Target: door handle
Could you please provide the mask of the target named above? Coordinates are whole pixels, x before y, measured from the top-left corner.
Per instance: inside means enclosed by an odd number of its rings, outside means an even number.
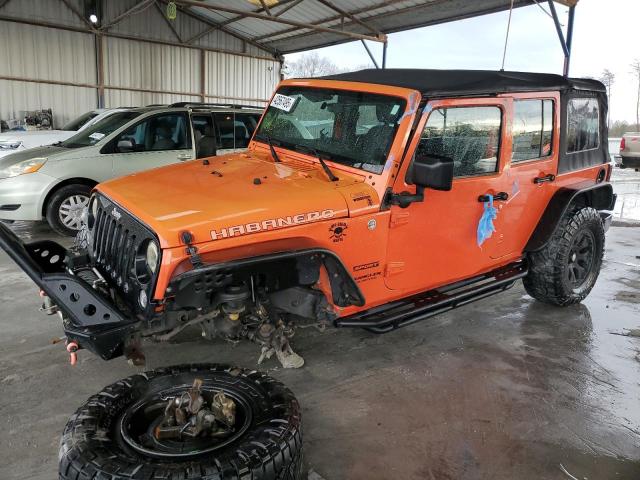
[[[483,203],[486,202],[490,201],[491,197],[492,197],[494,201],[506,201],[509,197],[509,195],[505,192],[499,192],[496,194],[492,195],[488,194],[478,196],[478,201]]]
[[[536,184],[539,184],[547,182],[553,182],[556,178],[554,174],[549,174],[544,176],[534,178],[533,182]]]
[[[181,161],[191,160],[192,156],[191,154],[179,154],[177,158]]]

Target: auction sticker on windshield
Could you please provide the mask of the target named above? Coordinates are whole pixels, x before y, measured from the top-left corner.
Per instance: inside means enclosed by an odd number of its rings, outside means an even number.
[[[270,105],[286,112],[290,112],[295,104],[296,98],[287,96],[280,94],[276,93],[273,98]]]

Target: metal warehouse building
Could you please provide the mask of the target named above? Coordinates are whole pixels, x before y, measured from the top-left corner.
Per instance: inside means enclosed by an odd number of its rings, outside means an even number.
[[[82,0],[0,0],[0,104],[0,119],[6,119],[19,115],[21,111],[49,108],[53,110],[56,127],[89,110],[98,107],[136,106],[187,101],[263,105],[280,79],[281,57],[225,29],[217,28],[205,17],[192,12],[179,11],[174,21],[167,21],[164,5],[151,1],[111,0],[103,2],[100,34],[90,32],[91,27]]]
[[[98,107],[142,106],[152,104],[168,104],[180,101],[237,104],[265,105],[279,79],[284,54],[352,41],[370,41],[383,43],[383,59],[373,62],[384,68],[388,33],[441,23],[534,4],[534,0],[174,0],[0,0],[0,119],[18,118],[23,111],[52,108],[55,128],[89,110]],[[570,46],[570,32],[566,43],[560,38],[568,62]],[[574,7],[578,0],[556,0],[561,4]]]

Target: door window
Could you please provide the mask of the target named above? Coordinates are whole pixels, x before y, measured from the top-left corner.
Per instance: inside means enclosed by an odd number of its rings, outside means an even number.
[[[567,153],[571,153],[599,148],[599,108],[598,101],[594,98],[576,98],[569,100],[567,108]]]
[[[234,121],[235,143],[234,148],[247,148],[254,131],[255,131],[257,124],[257,117],[255,114],[241,113],[236,113]]]
[[[518,162],[547,157],[551,155],[552,151],[553,117],[553,100],[536,100],[514,100],[513,143],[513,151],[512,162]]]
[[[219,135],[218,149],[234,149],[234,144],[235,133],[234,130],[234,113],[217,113],[214,115]]]
[[[196,147],[197,158],[204,158],[215,155],[218,142],[213,123],[213,119],[211,114],[200,114],[198,115],[192,115],[192,122]]]
[[[454,177],[460,177],[489,174],[497,171],[502,115],[499,107],[475,106],[473,107],[462,107],[440,108],[433,110],[422,133],[418,148],[421,153],[450,157],[454,162]]]
[[[148,118],[137,124],[129,128],[118,136],[115,142],[115,151],[121,153],[159,151],[191,149],[191,142],[187,132],[187,117],[186,113],[172,113],[170,114],[162,114]]]

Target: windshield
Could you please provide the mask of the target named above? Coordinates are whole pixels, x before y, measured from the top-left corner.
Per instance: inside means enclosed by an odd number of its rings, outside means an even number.
[[[77,131],[88,122],[92,119],[96,117],[98,113],[94,111],[90,111],[74,119],[62,127],[62,130],[69,131]]]
[[[70,148],[80,148],[93,145],[95,144],[141,114],[140,112],[130,112],[121,112],[115,113],[103,119],[88,127],[82,131],[59,144],[59,146]]]
[[[256,139],[262,141],[271,140],[274,145],[278,145],[307,153],[311,152],[332,161],[374,173],[382,173],[386,159],[394,137],[399,119],[404,111],[406,103],[402,98],[360,92],[292,86],[279,89],[267,111],[256,135]]]

